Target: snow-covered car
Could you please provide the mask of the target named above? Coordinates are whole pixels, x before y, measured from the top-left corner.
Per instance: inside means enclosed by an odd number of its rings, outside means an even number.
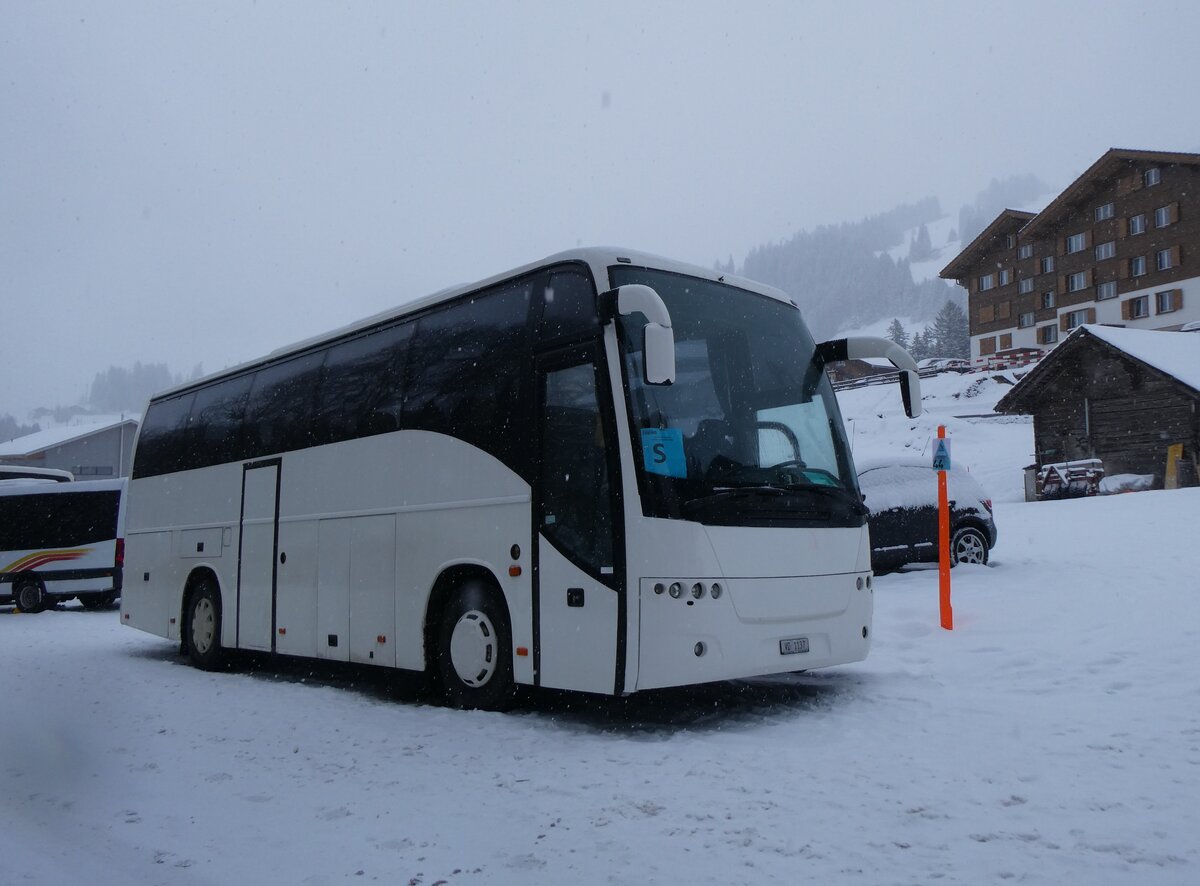
[[[865,463],[858,466],[858,479],[869,514],[872,567],[877,572],[897,568],[907,563],[938,561],[937,476],[925,459]],[[986,564],[997,539],[997,528],[993,518],[991,501],[978,482],[964,470],[956,468],[948,472],[948,495],[951,512],[950,540],[952,565],[959,562]]]
[[[972,367],[970,361],[964,359],[939,357],[937,358],[926,358],[918,362],[918,369],[923,370],[934,370],[940,372],[952,371],[961,373],[972,372]]]

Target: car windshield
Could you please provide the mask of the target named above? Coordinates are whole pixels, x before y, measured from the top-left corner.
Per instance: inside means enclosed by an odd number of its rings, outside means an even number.
[[[626,384],[634,423],[633,444],[645,514],[722,525],[861,526],[864,512],[833,391],[824,370],[813,362],[814,344],[796,306],[729,285],[651,269],[620,265],[609,270],[614,285],[644,283],[656,289],[670,311],[676,346],[676,381],[668,386],[644,384],[642,344],[643,317],[620,318]]]

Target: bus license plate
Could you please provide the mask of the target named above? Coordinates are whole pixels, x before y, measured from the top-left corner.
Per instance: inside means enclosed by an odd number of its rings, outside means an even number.
[[[801,638],[784,639],[780,641],[780,654],[785,655],[803,653],[809,652],[809,643],[808,638],[801,637]]]

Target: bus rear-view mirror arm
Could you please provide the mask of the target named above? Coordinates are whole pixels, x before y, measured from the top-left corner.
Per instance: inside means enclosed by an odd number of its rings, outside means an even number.
[[[606,294],[614,296],[616,311],[620,316],[629,316],[636,313],[642,314],[647,320],[643,334],[644,376],[646,384],[657,385],[668,385],[674,382],[676,373],[674,336],[669,312],[665,304],[654,289],[644,284],[625,284]]]
[[[897,367],[904,409],[907,416],[911,418],[918,417],[922,411],[920,382],[916,363],[906,350],[888,339],[864,336],[832,340],[820,343],[816,349],[816,359],[823,365],[828,363],[856,359],[881,358],[888,360]]]

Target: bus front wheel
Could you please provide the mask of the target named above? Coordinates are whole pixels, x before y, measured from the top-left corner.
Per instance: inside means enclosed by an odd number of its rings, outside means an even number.
[[[515,701],[515,685],[513,676],[511,632],[506,611],[496,589],[481,581],[475,580],[463,583],[455,590],[441,613],[435,659],[437,676],[447,702],[458,708],[500,711],[509,709]]]
[[[194,665],[204,670],[215,670],[224,662],[224,651],[220,641],[221,619],[220,596],[216,585],[209,579],[203,579],[198,584],[189,599],[184,633],[188,657]]]
[[[47,606],[47,598],[42,584],[36,580],[28,579],[18,582],[14,590],[14,601],[20,610],[27,613],[35,613],[42,612]]]

